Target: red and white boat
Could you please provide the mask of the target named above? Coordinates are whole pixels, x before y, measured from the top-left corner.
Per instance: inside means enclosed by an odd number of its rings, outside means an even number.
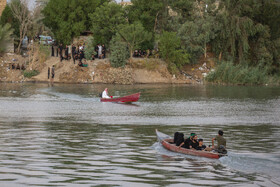
[[[186,149],[181,147],[175,146],[177,145],[173,143],[173,138],[165,134],[160,132],[156,129],[156,132],[158,140],[165,149],[175,152],[189,155],[196,156],[205,157],[214,159],[218,159],[223,156],[228,156],[225,154],[223,154],[215,152],[203,151],[190,149]]]
[[[140,96],[140,92],[138,93],[137,93],[130,95],[121,97],[113,98],[101,98],[101,102],[115,102],[128,103],[137,102],[139,100]]]

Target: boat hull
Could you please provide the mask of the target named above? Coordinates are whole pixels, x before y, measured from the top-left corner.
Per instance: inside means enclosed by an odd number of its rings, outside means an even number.
[[[175,152],[189,155],[196,156],[204,157],[214,159],[218,159],[223,156],[227,156],[223,154],[210,152],[206,151],[202,151],[190,149],[186,149],[181,147],[179,147],[174,144],[171,143],[173,143],[173,139],[169,136],[156,130],[157,137],[162,146],[166,149]]]
[[[136,102],[138,101],[140,97],[140,93],[136,93],[134,94],[122,97],[116,98],[101,98],[101,102],[114,102],[129,103]]]

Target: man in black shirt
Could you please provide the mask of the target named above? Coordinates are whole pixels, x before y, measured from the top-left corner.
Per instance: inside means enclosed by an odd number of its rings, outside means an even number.
[[[197,139],[197,135],[195,133],[191,133],[189,138],[188,138],[178,147],[182,147],[188,149],[196,148],[198,145]]]
[[[63,45],[61,43],[59,46],[59,52],[61,63],[63,59]]]
[[[191,140],[190,144],[190,148],[196,149],[199,145],[198,141],[196,140],[198,139],[197,135],[194,135]]]
[[[196,150],[203,150],[207,147],[204,145],[203,144],[203,139],[198,139],[198,144],[199,142],[198,148],[197,146]]]
[[[76,50],[76,46],[75,48],[74,44],[72,44],[72,51],[71,49],[72,54],[72,58],[74,62],[75,65],[75,60]]]

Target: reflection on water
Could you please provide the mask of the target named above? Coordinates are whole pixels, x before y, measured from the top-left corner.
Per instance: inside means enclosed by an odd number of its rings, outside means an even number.
[[[65,186],[81,185],[88,186],[101,184],[110,185],[132,186],[171,185],[218,186],[279,186],[280,160],[280,128],[280,88],[258,87],[187,86],[153,85],[142,85],[126,86],[106,85],[112,95],[124,95],[140,91],[142,92],[140,101],[132,105],[99,102],[98,94],[102,91],[105,85],[56,85],[52,87],[42,84],[0,84],[0,186],[38,186],[42,185]],[[166,150],[156,142],[155,128],[170,135],[179,130],[187,135],[191,132],[195,132],[204,139],[206,145],[210,144],[211,139],[222,127],[228,142],[229,156],[218,160],[189,156],[171,152]]]

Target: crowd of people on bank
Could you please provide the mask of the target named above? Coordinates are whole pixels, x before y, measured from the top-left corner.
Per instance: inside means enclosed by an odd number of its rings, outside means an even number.
[[[67,60],[67,61],[71,59],[72,59],[75,65],[77,60],[78,61],[78,65],[82,67],[86,67],[87,65],[84,59],[85,59],[85,43],[77,46],[73,44],[70,46],[66,45],[65,47],[61,44],[57,45],[59,46],[52,45],[51,51],[52,49],[51,56],[53,56],[60,57],[60,61]],[[98,44],[97,46],[96,44],[94,51],[93,51],[91,56],[91,60],[99,59],[103,59],[106,58],[106,49],[105,45]]]
[[[184,139],[184,134],[179,132],[176,132],[174,135],[174,143],[177,146],[187,149],[191,149],[205,151],[220,150],[222,151],[226,149],[226,141],[224,137],[223,136],[223,132],[224,131],[220,130],[218,131],[218,135],[213,138],[212,139],[212,146],[206,147],[203,143],[203,139],[198,139],[198,137],[195,133],[191,133],[189,138]],[[217,145],[215,147],[214,142],[215,141],[217,141]]]
[[[21,66],[18,62],[17,64],[14,63],[13,62],[9,68],[13,70],[25,70],[26,69],[24,64],[21,64]]]
[[[149,50],[151,49],[145,50],[138,49],[134,51],[133,56],[133,57],[138,58],[148,58],[152,56],[156,56],[154,57],[158,56],[158,51],[156,50]]]

